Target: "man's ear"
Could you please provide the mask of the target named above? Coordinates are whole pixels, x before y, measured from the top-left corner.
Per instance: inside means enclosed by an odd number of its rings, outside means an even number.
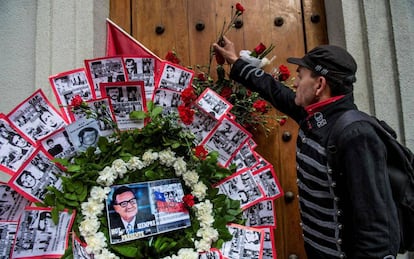
[[[326,81],[325,77],[321,76],[319,76],[317,80],[318,86],[317,84],[315,95],[319,97],[324,96],[322,95],[330,94],[330,91]]]

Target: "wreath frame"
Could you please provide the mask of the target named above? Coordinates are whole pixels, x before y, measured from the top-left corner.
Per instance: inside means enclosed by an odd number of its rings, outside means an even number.
[[[210,200],[213,205],[214,228],[218,231],[218,240],[212,243],[211,247],[220,249],[224,242],[231,240],[232,236],[227,229],[228,223],[244,224],[240,202],[229,198],[223,194],[218,194],[219,190],[211,186],[235,172],[235,166],[224,168],[218,164],[218,152],[212,152],[204,156],[197,156],[193,142],[194,136],[191,132],[181,127],[177,117],[173,115],[168,116],[162,115],[162,108],[149,103],[147,112],[139,112],[129,116],[139,119],[147,120],[146,125],[141,129],[126,131],[117,131],[111,138],[100,137],[97,147],[92,147],[70,159],[56,159],[55,161],[65,166],[67,175],[62,177],[62,191],[52,187],[48,187],[48,192],[42,206],[53,207],[52,218],[57,221],[59,211],[66,209],[77,211],[72,229],[81,240],[85,241],[80,232],[79,228],[84,216],[80,210],[82,203],[87,201],[92,187],[97,185],[97,180],[100,171],[109,166],[117,159],[121,159],[126,162],[132,157],[141,157],[148,150],[157,152],[168,149],[184,159],[187,167],[198,172],[199,180],[208,187],[205,196],[205,200]],[[191,227],[148,237],[119,244],[109,244],[109,228],[106,216],[105,205],[103,211],[99,218],[100,226],[98,231],[103,232],[106,239],[107,247],[113,253],[122,258],[160,258],[174,255],[181,249],[194,248],[194,243],[200,224],[193,209],[189,208]],[[117,178],[113,184],[115,185],[173,178],[177,178],[174,169],[162,166],[159,161],[156,161],[144,168],[130,171],[121,178]],[[183,179],[179,177],[182,182],[184,193],[191,193],[190,188],[184,184]],[[62,258],[71,258],[72,250],[70,246]],[[202,201],[195,198],[196,204]]]

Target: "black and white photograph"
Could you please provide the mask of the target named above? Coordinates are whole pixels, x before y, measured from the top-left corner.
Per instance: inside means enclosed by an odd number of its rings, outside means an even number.
[[[23,212],[24,208],[30,204],[31,202],[25,198],[7,184],[0,184],[0,221],[18,221],[18,220]]]
[[[193,106],[194,111],[195,109],[194,118],[191,124],[187,125],[183,124],[183,126],[187,128],[194,134],[195,138],[192,142],[196,145],[200,144],[210,133],[216,126],[219,122],[214,118],[210,116],[197,106]]]
[[[57,225],[52,221],[51,209],[36,207],[27,207],[22,215],[18,225],[16,236],[12,252],[12,258],[60,258],[65,252],[68,245],[69,235],[69,230],[73,223],[75,214],[64,211],[59,212],[59,217]]]
[[[275,212],[272,199],[267,199],[259,202],[243,211],[243,218],[246,219],[246,226],[257,227],[276,227],[276,221]]]
[[[38,140],[53,133],[55,131],[67,125],[61,114],[52,106],[52,105],[46,97],[41,89],[39,89],[29,97],[13,109],[8,115],[10,122],[22,132],[34,143]]]
[[[76,151],[74,146],[70,140],[68,134],[66,130],[66,128],[62,128],[51,135],[47,137],[42,139],[39,141],[44,150],[46,150],[49,154],[50,155],[55,158],[69,158],[75,155]]]
[[[279,197],[284,194],[283,193],[283,192],[276,176],[275,173],[273,166],[269,166],[258,171],[253,172],[254,177],[256,181],[262,189],[264,192],[267,198],[272,198],[274,199]]]
[[[225,258],[240,259],[262,259],[262,255],[264,238],[264,230],[258,228],[248,227],[236,224],[230,224],[226,227],[228,227],[230,233],[233,237],[232,240],[225,242],[220,250]]]
[[[165,62],[159,82],[157,88],[163,88],[181,92],[185,89],[190,86],[194,75],[193,71],[185,68],[176,64]]]
[[[88,119],[87,118],[78,119],[78,120],[68,125],[65,129],[68,134],[70,142],[72,143],[77,153],[78,152],[82,152],[86,151],[90,147],[96,147],[100,136],[99,124],[96,120],[92,118]]]
[[[86,60],[84,61],[86,70],[91,79],[93,85],[94,97],[96,98],[100,98],[102,97],[100,85],[101,83],[116,82],[122,82],[126,81],[126,72],[124,68],[123,61],[122,57],[101,57],[101,58]]]
[[[174,113],[178,113],[177,108],[180,104],[181,100],[181,93],[176,91],[167,89],[161,89],[163,88],[159,89],[156,89],[153,98],[154,105],[159,106],[163,108],[163,115],[168,115]]]
[[[248,171],[236,173],[215,185],[216,188],[219,188],[219,193],[222,193],[228,196],[229,198],[240,201],[240,205],[243,210],[259,202],[265,198],[264,194],[254,179],[252,174]]]
[[[35,151],[35,147],[30,143],[28,138],[19,132],[17,130],[10,122],[5,115],[0,113],[0,169],[2,177],[0,179],[4,179],[5,183],[9,179],[8,175],[9,176],[13,175],[33,153]]]
[[[230,111],[233,106],[233,105],[217,93],[208,87],[198,98],[195,103],[202,108],[206,112],[216,119],[219,120],[223,118]]]
[[[251,134],[234,121],[227,117],[224,117],[219,123],[218,125],[211,133],[202,143],[208,151],[219,151],[219,157],[218,162],[225,167],[228,166],[235,154],[248,139],[251,138]]]
[[[35,152],[17,173],[12,178],[8,184],[27,199],[33,202],[38,202],[43,200],[47,192],[47,187],[52,186],[59,190],[62,190],[62,179],[59,177],[65,174],[63,169],[57,165],[46,155],[46,151],[44,151],[39,147]]]
[[[110,239],[111,244],[121,243],[150,236],[160,233],[172,231],[190,226],[190,216],[182,200],[184,193],[179,179],[166,179],[162,180],[112,186],[111,191],[108,195],[106,202]]]
[[[124,55],[124,62],[126,70],[128,77],[128,81],[144,81],[145,95],[146,100],[151,100],[154,93],[155,87],[155,58],[141,57],[135,57],[131,56],[125,57]]]
[[[75,96],[80,96],[82,100],[87,101],[94,98],[92,88],[87,76],[84,68],[80,68],[60,73],[49,77],[49,81],[61,111],[62,115],[65,117],[66,121],[71,122],[69,114],[71,107],[70,107],[72,100]]]
[[[134,111],[146,111],[146,102],[144,90],[144,86],[142,81],[138,81],[136,82],[132,82],[110,83],[101,84],[101,89],[102,97],[108,97],[110,101],[111,110],[115,118],[116,123],[119,129],[122,130],[138,129],[143,128],[145,124],[145,120],[141,120],[131,119],[129,116],[130,113]]]
[[[11,258],[11,251],[14,241],[18,222],[16,221],[0,221],[0,258],[7,259],[7,258]]]
[[[259,161],[257,157],[257,153],[254,150],[250,145],[249,140],[242,145],[242,146],[237,152],[229,164],[235,164],[236,166],[237,171],[240,171],[245,169],[249,169],[255,166]]]

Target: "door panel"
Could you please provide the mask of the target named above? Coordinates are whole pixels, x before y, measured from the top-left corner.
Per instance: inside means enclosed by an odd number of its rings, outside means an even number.
[[[231,16],[231,7],[235,2],[227,0],[216,0],[212,1],[198,0],[154,0],[150,1],[136,0],[110,0],[110,18],[117,24],[161,58],[164,58],[168,51],[175,50],[181,60],[182,65],[191,66],[195,69],[197,65],[208,65],[210,46],[218,37],[224,22],[228,23]],[[276,60],[266,70],[271,73],[272,68],[277,67],[281,64],[287,65],[294,77],[296,66],[285,63],[288,56],[301,56],[308,50],[317,45],[327,43],[326,27],[323,0],[263,0],[259,1],[241,0],[240,2],[246,9],[241,18],[243,25],[240,29],[233,28],[227,35],[235,44],[237,50],[246,49],[252,49],[261,42],[268,46],[272,43],[277,47],[268,56],[276,55]],[[274,122],[269,122],[273,129],[267,138],[261,130],[254,133],[254,138],[258,145],[257,151],[273,165],[286,196],[276,200],[275,205],[277,217],[277,228],[275,232],[275,240],[278,258],[306,258],[303,247],[303,242],[298,209],[296,178],[295,145],[297,134],[297,124],[288,118],[286,125],[281,126]],[[272,109],[270,115],[282,115],[279,111]],[[197,23],[205,26],[203,30],[196,30]],[[156,33],[157,29],[164,28],[163,33]]]

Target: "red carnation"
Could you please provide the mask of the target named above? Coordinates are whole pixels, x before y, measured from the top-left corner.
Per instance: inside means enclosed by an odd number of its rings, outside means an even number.
[[[195,112],[191,108],[187,107],[184,105],[180,105],[179,107],[178,105],[178,110],[179,116],[182,122],[186,125],[188,125],[192,123],[194,118],[194,114]]]
[[[198,80],[202,81],[206,81],[206,78],[204,73],[199,73],[197,76]]]
[[[288,68],[284,65],[280,65],[279,68],[279,81],[286,81],[290,76],[290,72]]]
[[[240,4],[242,3],[236,3],[236,10],[242,14],[245,10],[245,8]]]
[[[262,113],[268,112],[267,111],[267,105],[266,101],[262,100],[258,100],[253,103],[253,108],[257,109],[255,110]]]
[[[229,87],[223,87],[220,93],[221,96],[226,99],[229,99],[232,93],[233,93],[231,88]]]
[[[197,95],[194,92],[193,88],[191,86],[185,89],[184,90],[181,95],[181,98],[185,105],[189,105],[190,104],[197,99]]]
[[[286,118],[283,118],[279,120],[279,125],[282,126],[287,122]]]
[[[179,59],[174,51],[168,51],[168,52],[165,58],[166,60],[173,63],[178,64],[180,63],[180,59]]]
[[[266,50],[266,46],[262,43],[261,43],[255,47],[254,50],[254,51],[256,55],[260,55],[262,53]]]
[[[194,196],[190,194],[188,194],[184,196],[182,200],[183,200],[184,204],[189,207],[193,207],[195,205]]]
[[[71,102],[71,106],[76,107],[74,108],[79,107],[82,105],[83,101],[82,97],[80,95],[76,95],[75,98],[74,96]]]
[[[207,155],[208,155],[208,151],[203,147],[205,146],[200,145],[195,147],[195,156],[198,158],[203,160],[206,159]]]

